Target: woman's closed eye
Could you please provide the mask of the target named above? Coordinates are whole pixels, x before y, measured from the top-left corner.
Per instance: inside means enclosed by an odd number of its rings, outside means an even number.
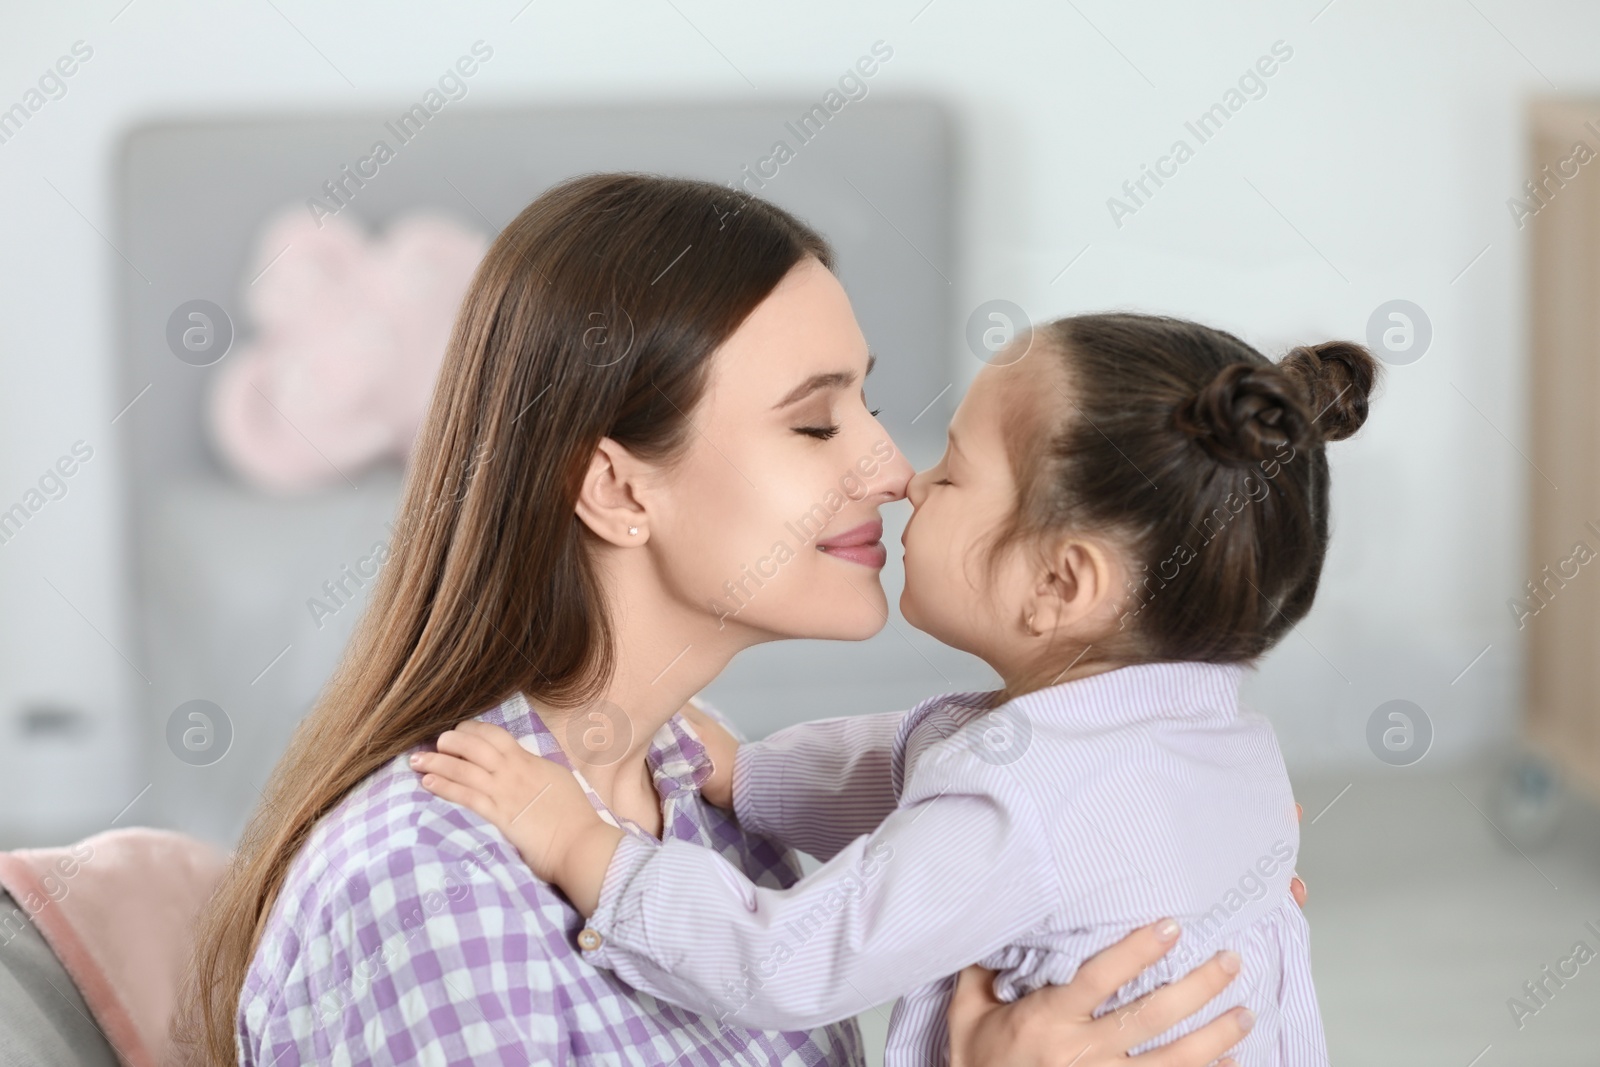
[[[828,440],[837,435],[842,427],[837,422],[825,425],[801,426],[793,427],[794,432],[813,437],[820,440]],[[869,415],[875,418],[880,414],[880,409],[869,410]]]
[[[828,440],[837,435],[841,428],[838,423],[825,426],[810,426],[794,427],[794,432],[816,438],[820,440]]]

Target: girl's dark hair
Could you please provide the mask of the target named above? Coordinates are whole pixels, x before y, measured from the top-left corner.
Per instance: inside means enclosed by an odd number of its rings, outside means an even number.
[[[1019,486],[1018,509],[998,541],[1005,544],[1063,529],[1102,530],[1127,551],[1133,577],[1122,616],[1123,640],[1133,657],[1150,660],[1249,661],[1262,654],[1309,611],[1317,587],[1329,537],[1327,442],[1352,436],[1364,423],[1379,368],[1365,347],[1345,340],[1294,348],[1276,365],[1234,335],[1185,320],[1129,312],[1067,317],[1033,328],[1029,358],[1058,360],[1060,388],[1029,421],[1014,420],[1008,445]]]
[[[318,820],[373,771],[458,722],[521,691],[553,705],[576,706],[604,691],[614,668],[613,639],[586,528],[573,512],[584,473],[601,437],[611,437],[638,455],[669,461],[692,436],[688,417],[704,393],[711,356],[792,269],[809,256],[833,270],[833,255],[823,238],[788,212],[735,189],[706,182],[638,174],[594,174],[568,180],[541,194],[499,234],[480,265],[458,311],[426,418],[413,449],[391,554],[341,663],[280,761],[202,920],[172,1033],[180,1062],[232,1063],[240,993],[257,944],[292,862]]]

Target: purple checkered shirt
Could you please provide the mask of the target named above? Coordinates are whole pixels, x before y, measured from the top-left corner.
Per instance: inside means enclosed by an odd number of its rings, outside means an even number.
[[[636,991],[584,959],[574,940],[585,920],[558,891],[534,876],[502,833],[473,812],[426,791],[405,753],[373,773],[320,820],[290,868],[245,979],[235,1027],[240,1065],[290,1067],[299,1064],[423,1064],[856,1065],[864,1063],[860,1034],[853,1021],[792,1033],[731,1027]],[[711,769],[703,747],[683,717],[675,716],[654,737],[646,757],[663,804],[663,837],[711,848],[758,884],[781,889],[796,882],[801,871],[793,853],[740,828],[732,816],[704,802],[698,788]],[[519,693],[476,718],[504,726],[529,750],[570,766],[554,737]],[[600,815],[647,842],[660,843],[632,820],[613,816],[584,782]]]

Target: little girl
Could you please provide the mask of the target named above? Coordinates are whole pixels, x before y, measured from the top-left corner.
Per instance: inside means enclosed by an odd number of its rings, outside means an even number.
[[[1241,986],[1144,1047],[1163,1044],[1206,1023],[1242,996],[1257,1022],[1232,1054],[1241,1065],[1320,1065],[1328,1062],[1309,963],[1308,928],[1288,889],[1299,841],[1290,786],[1271,728],[1237,702],[1242,673],[1308,612],[1328,542],[1329,473],[1323,443],[1348,437],[1362,425],[1378,369],[1364,347],[1342,341],[1295,349],[1276,365],[1231,334],[1174,318],[1099,313],[1039,325],[979,374],[953,419],[945,457],[910,483],[902,610],[910,623],[987,661],[1005,682],[1000,691],[936,696],[906,713],[808,722],[739,748],[719,772],[740,824],[826,860],[789,890],[758,887],[715,853],[677,839],[657,844],[601,820],[574,776],[488,724],[469,721],[416,761],[427,787],[496,823],[540,877],[560,887],[590,922],[577,939],[589,959],[653,996],[735,1024],[777,1030],[814,1028],[899,996],[890,1024],[887,1065],[946,1063],[945,1013],[957,971],[975,961],[997,972],[995,994],[1005,1001],[1072,977],[1082,960],[1163,915],[1183,923],[1178,948],[1106,1002],[1109,1012],[1184,974],[1220,948],[1242,957]],[[838,812],[835,825],[818,824],[818,810]],[[541,817],[516,819],[537,798]]]

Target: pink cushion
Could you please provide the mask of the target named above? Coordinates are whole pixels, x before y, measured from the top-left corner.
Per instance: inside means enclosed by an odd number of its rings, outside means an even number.
[[[67,846],[0,852],[0,882],[31,918],[78,987],[102,1031],[128,1067],[155,1067],[165,1061],[169,1045],[168,1025],[192,945],[195,920],[226,868],[226,855],[212,845],[180,833],[140,827],[102,832]]]

